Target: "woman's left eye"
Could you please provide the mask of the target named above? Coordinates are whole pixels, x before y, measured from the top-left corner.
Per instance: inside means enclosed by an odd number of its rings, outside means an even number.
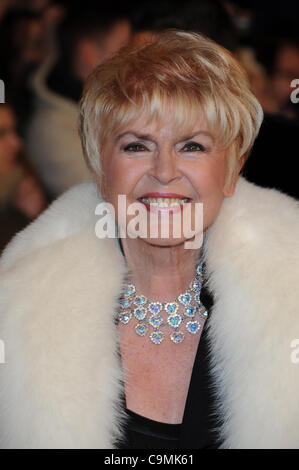
[[[143,144],[139,143],[132,143],[130,144],[129,144],[124,147],[124,151],[129,152],[142,152],[146,150],[147,150],[145,146]]]
[[[206,150],[206,148],[201,144],[197,142],[189,142],[185,144],[182,150],[184,150],[188,152],[194,152],[198,151],[205,152]]]

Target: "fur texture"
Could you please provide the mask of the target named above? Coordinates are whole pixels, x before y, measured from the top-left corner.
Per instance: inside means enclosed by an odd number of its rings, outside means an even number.
[[[123,374],[117,356],[117,338],[113,320],[118,308],[118,299],[126,268],[115,239],[97,239],[94,229],[97,218],[93,213],[100,198],[94,184],[88,183],[71,189],[61,197],[33,223],[14,238],[5,251],[0,264],[0,338],[5,342],[5,363],[0,365],[0,447],[5,448],[111,448],[116,437],[121,435],[124,418],[119,400],[122,387]],[[240,178],[235,195],[225,200],[216,221],[206,234],[204,247],[209,282],[215,301],[208,331],[217,405],[224,423],[220,431],[225,448],[299,448],[299,365],[291,362],[291,340],[299,337],[298,305],[299,253],[299,203],[275,190],[262,189]]]

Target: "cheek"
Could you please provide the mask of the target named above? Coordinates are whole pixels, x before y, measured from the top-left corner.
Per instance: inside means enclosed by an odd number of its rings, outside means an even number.
[[[194,171],[192,179],[194,187],[199,197],[199,201],[203,203],[203,213],[204,231],[213,223],[217,216],[221,206],[224,197],[223,192],[226,179],[226,164],[225,159],[221,158],[203,165],[200,172]]]
[[[127,159],[115,158],[112,157],[104,162],[103,169],[104,175],[103,180],[105,191],[106,199],[115,205],[117,201],[117,197],[119,194],[126,195],[128,202],[132,202],[131,199],[132,199],[131,195],[134,191],[136,185],[143,174],[142,165],[139,165],[134,162]]]
[[[122,173],[119,168],[115,168],[111,165],[108,170],[104,172],[104,183],[106,198],[108,201],[112,202],[116,199],[118,194],[126,194],[126,191],[124,178],[122,178]]]
[[[100,179],[100,189],[103,196],[108,202],[112,202],[115,198],[114,194],[116,193],[117,189],[122,182],[121,177],[121,170],[114,156],[112,146],[108,144],[102,151],[101,161],[101,165],[102,173]]]
[[[220,194],[223,194],[223,189],[225,185],[227,171],[227,167],[226,162],[224,158],[215,158],[211,157],[205,161],[201,162],[200,167],[199,165],[193,168],[191,168],[190,177],[193,186],[198,194],[200,198],[211,198],[215,197]]]

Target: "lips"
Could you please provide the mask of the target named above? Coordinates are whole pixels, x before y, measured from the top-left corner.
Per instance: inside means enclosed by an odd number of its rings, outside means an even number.
[[[155,198],[179,198],[192,199],[187,196],[181,194],[175,193],[168,193],[154,192],[150,192],[152,193],[147,193],[141,196],[139,199],[144,198],[150,197]]]
[[[179,194],[175,193],[161,193],[155,192],[153,193],[147,193],[138,198],[139,202],[140,202],[146,206],[147,210],[169,211],[170,210],[181,210],[185,204],[189,203],[192,199],[184,195]]]

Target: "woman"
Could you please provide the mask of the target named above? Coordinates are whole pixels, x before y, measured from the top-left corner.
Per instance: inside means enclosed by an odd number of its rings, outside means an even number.
[[[55,202],[34,224],[17,236],[6,250],[1,263],[1,337],[5,345],[5,364],[1,365],[1,447],[133,448],[138,447],[191,448],[296,447],[299,443],[297,395],[299,390],[299,378],[295,352],[290,343],[299,336],[297,279],[299,274],[298,251],[299,237],[298,202],[274,190],[262,189],[239,178],[239,173],[249,153],[262,120],[261,107],[249,89],[245,75],[236,61],[226,50],[201,35],[182,32],[166,32],[154,43],[137,50],[125,50],[96,69],[86,83],[80,110],[80,131],[84,155],[96,181],[73,188]],[[175,218],[179,214],[189,214],[193,227],[200,218],[198,207],[203,209],[202,227],[187,231],[184,218]],[[121,239],[105,238],[114,211]],[[161,236],[164,221],[170,231],[168,237]],[[103,199],[111,213],[106,218],[102,209]],[[194,242],[204,233],[203,247]],[[134,227],[135,208],[141,213]],[[98,220],[100,213],[107,225]]]

